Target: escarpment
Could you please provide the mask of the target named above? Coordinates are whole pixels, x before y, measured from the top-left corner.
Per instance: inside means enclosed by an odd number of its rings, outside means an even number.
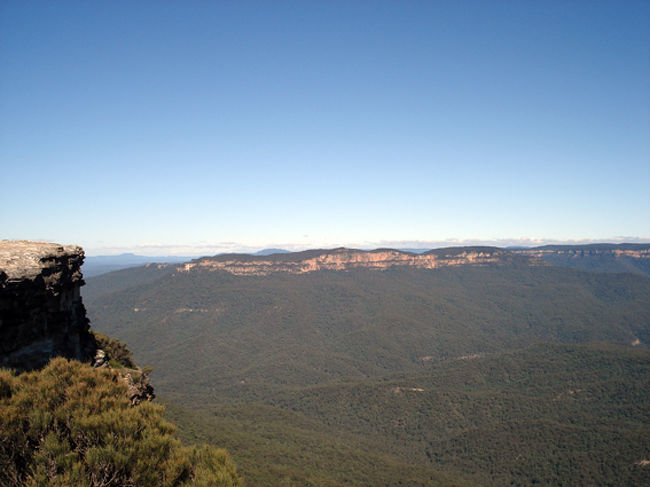
[[[597,257],[608,257],[617,258],[626,257],[639,260],[650,259],[650,248],[644,245],[638,245],[634,246],[628,245],[623,246],[607,245],[595,246],[557,246],[539,247],[531,249],[514,250],[518,253],[537,257],[558,256],[563,256],[576,259],[580,258]]]
[[[97,348],[93,337],[89,331],[89,323],[80,294],[80,288],[84,283],[81,271],[84,255],[83,249],[76,246],[64,246],[52,243],[4,240],[0,242],[0,366],[23,371],[43,367],[52,357],[59,356],[85,361],[92,359]]]
[[[622,273],[621,272],[650,276],[650,244],[590,244],[577,246],[565,245],[551,245],[527,249],[514,249],[515,253],[541,259],[553,265],[589,271]]]
[[[343,248],[328,250],[318,250],[266,256],[257,256],[238,254],[223,255],[198,259],[184,264],[177,269],[182,273],[200,269],[225,271],[235,275],[266,275],[278,272],[297,274],[326,270],[340,271],[361,268],[383,270],[393,267],[406,267],[426,269],[465,265],[492,265],[506,263],[518,259],[537,265],[543,265],[541,260],[533,257],[516,256],[508,251],[491,247],[466,247],[434,250],[419,254],[391,249],[380,249],[368,251]]]

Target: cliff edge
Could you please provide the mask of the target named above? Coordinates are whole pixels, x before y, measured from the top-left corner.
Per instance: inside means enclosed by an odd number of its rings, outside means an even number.
[[[392,249],[363,250],[343,248],[327,250],[311,250],[300,252],[268,255],[224,254],[212,257],[205,257],[193,260],[178,267],[178,272],[191,272],[196,270],[225,271],[234,275],[247,276],[262,276],[280,272],[300,274],[326,270],[335,271],[342,271],[361,268],[383,270],[393,267],[407,267],[423,269],[433,269],[454,266],[470,265],[475,266],[498,265],[516,261],[524,262],[528,265],[544,265],[540,258],[525,256],[516,256],[509,251],[493,247],[457,247],[459,248],[438,249],[418,254]]]
[[[94,357],[97,347],[93,336],[89,331],[89,323],[80,294],[80,287],[84,284],[81,269],[85,254],[79,246],[65,246],[53,243],[3,240],[0,244],[0,367],[11,368],[19,372],[44,367],[53,356],[60,356],[87,362]]]

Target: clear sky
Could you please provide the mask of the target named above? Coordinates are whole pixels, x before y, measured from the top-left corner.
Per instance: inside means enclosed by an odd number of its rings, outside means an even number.
[[[650,1],[364,1],[157,2],[139,1],[4,1],[0,1],[0,238],[46,240],[83,245],[90,255],[126,251],[148,254],[195,253],[280,246],[294,248],[320,246],[427,246],[437,242],[532,242],[573,240],[650,241]]]

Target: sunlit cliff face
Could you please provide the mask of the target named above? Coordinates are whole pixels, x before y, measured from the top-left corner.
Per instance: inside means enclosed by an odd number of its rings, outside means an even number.
[[[495,263],[501,259],[501,252],[497,250],[493,251],[467,251],[453,255],[413,254],[393,250],[377,251],[366,251],[342,249],[337,249],[312,258],[292,261],[267,259],[263,260],[242,260],[234,258],[227,260],[205,259],[184,264],[177,270],[186,272],[195,269],[222,270],[235,275],[266,275],[277,272],[284,272],[296,274],[301,274],[323,270],[344,270],[356,268],[385,269],[398,266],[406,266],[425,269],[472,264],[477,265]]]

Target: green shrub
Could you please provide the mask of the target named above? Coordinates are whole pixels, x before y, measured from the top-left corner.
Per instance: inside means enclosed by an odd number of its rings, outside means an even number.
[[[125,344],[116,339],[112,339],[106,335],[93,331],[90,332],[94,335],[98,348],[103,349],[106,354],[106,358],[113,367],[117,366],[121,366],[129,368],[136,368],[136,366],[132,359],[132,353]]]
[[[96,369],[78,362],[57,358],[42,370],[15,375],[6,369],[0,371],[0,486],[168,486],[207,485],[229,487],[241,485],[234,466],[225,451],[206,446],[185,448],[173,437],[174,426],[163,419],[163,407],[147,402],[131,408],[125,387],[116,372],[108,369]]]

